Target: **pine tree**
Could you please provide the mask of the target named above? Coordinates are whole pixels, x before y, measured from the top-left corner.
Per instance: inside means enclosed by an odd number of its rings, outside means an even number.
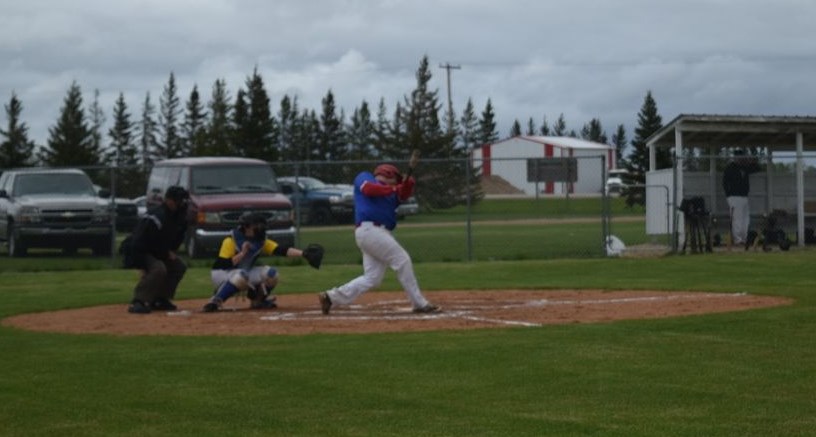
[[[496,130],[495,114],[493,110],[491,99],[488,99],[479,121],[479,132],[480,130],[479,143],[482,145],[492,144],[498,140],[498,134]]]
[[[423,190],[420,187],[418,196],[425,207],[432,209],[443,209],[466,203],[468,192],[475,177],[470,181],[465,178],[470,162],[467,151],[456,147],[456,132],[449,132],[441,126],[439,116],[441,108],[438,98],[438,90],[431,91],[428,87],[432,75],[428,67],[428,56],[423,56],[416,74],[416,88],[404,100],[404,109],[401,114],[401,123],[405,130],[404,134],[395,138],[396,152],[390,159],[405,160],[411,155],[412,150],[417,149],[425,159],[442,158],[450,160],[424,166],[421,172],[421,182],[423,186],[436,188]]]
[[[383,98],[381,98],[378,105],[377,115],[375,125],[375,134],[374,149],[372,153],[374,159],[379,159],[382,155],[382,151],[386,149],[388,144],[391,143],[391,139],[392,123],[388,116],[387,109]],[[395,122],[397,119],[395,116]]]
[[[226,86],[225,80],[219,79],[214,82],[212,89],[211,99],[208,106],[210,111],[209,122],[206,127],[205,147],[201,150],[193,150],[195,156],[226,156],[231,155],[235,152],[232,140],[233,136],[232,115],[232,107],[229,101],[230,99]]]
[[[155,117],[156,110],[150,98],[150,93],[147,91],[143,104],[141,118],[139,125],[139,136],[138,140],[139,150],[139,160],[142,166],[143,173],[146,173],[153,164],[157,155],[158,141],[157,137],[158,133],[158,126]]]
[[[318,142],[321,134],[321,126],[320,121],[315,111],[304,109],[299,116],[296,116],[293,125],[293,139],[294,148],[303,157],[302,161],[306,161],[305,175],[310,176],[316,176],[321,173],[314,173],[315,167],[309,165],[308,162],[313,161],[320,160],[319,151],[315,146]],[[317,167],[322,170],[324,167]]]
[[[616,132],[612,137],[612,143],[615,147],[615,153],[617,165],[618,168],[622,168],[626,165],[623,157],[623,153],[627,143],[626,134],[625,128],[623,124],[619,124],[617,128]]]
[[[206,149],[207,133],[206,135],[207,115],[205,111],[196,85],[194,85],[187,102],[181,131],[182,135],[182,156],[189,156],[197,155]]]
[[[347,155],[345,136],[342,117],[338,117],[333,94],[329,89],[322,101],[322,111],[320,117],[320,131],[317,146],[317,152],[318,160],[335,161],[342,161],[346,159]]]
[[[566,124],[563,112],[562,112],[554,125],[553,124],[552,131],[554,136],[566,136]]]
[[[514,137],[522,135],[521,134],[521,126],[518,120],[519,119],[515,119],[513,125],[511,126],[510,133],[510,137]]]
[[[94,166],[99,165],[100,151],[93,148],[92,133],[87,123],[84,110],[82,106],[83,101],[79,85],[74,81],[68,91],[63,104],[57,124],[50,128],[47,146],[40,151],[39,157],[42,163],[52,167],[75,166]]]
[[[349,150],[349,154],[348,158],[352,160],[365,160],[373,158],[372,150],[375,139],[375,126],[372,120],[368,104],[364,99],[359,107],[354,109],[349,124],[346,129]]]
[[[593,141],[599,143],[606,144],[608,139],[606,133],[603,129],[600,120],[594,117],[590,122],[584,125],[581,132],[581,138],[589,141]]]
[[[156,150],[156,158],[162,159],[175,158],[183,156],[183,150],[182,139],[179,133],[179,124],[182,113],[181,102],[178,95],[174,73],[171,72],[168,82],[163,89],[159,107],[159,122],[158,126],[160,134]]]
[[[470,151],[481,146],[479,132],[479,122],[475,115],[473,102],[471,98],[468,99],[459,122],[461,127],[460,132],[460,143],[465,150]]]
[[[542,120],[542,124],[539,131],[541,136],[549,136],[551,132],[547,121],[546,116],[544,116]]]
[[[146,183],[146,175],[139,166],[139,151],[136,145],[134,135],[135,126],[130,119],[130,115],[123,94],[121,92],[113,108],[113,125],[107,133],[111,141],[110,148],[105,161],[110,165],[118,168],[115,195],[122,197],[135,197],[144,194],[144,187]]]
[[[532,117],[531,116],[528,120],[527,126],[526,135],[530,136],[534,136],[536,131],[535,125]]]
[[[0,144],[0,169],[6,168],[23,167],[29,166],[34,164],[33,152],[36,145],[28,137],[28,127],[25,122],[21,121],[21,114],[24,107],[21,102],[13,92],[11,98],[8,104],[4,106],[8,121],[6,130],[0,129],[0,136],[5,138]]]
[[[284,95],[280,102],[277,118],[278,118],[279,132],[277,145],[279,157],[284,161],[302,161],[307,159],[308,154],[306,150],[300,149],[295,147],[296,132],[298,128],[300,114],[297,100],[297,96],[291,99],[288,95]]]
[[[247,102],[247,96],[246,91],[241,88],[237,91],[232,113],[233,137],[232,141],[239,156],[249,156],[250,150],[249,142],[251,142],[250,138],[251,134],[249,124],[249,108]]]
[[[646,173],[649,169],[649,152],[646,146],[646,139],[662,127],[662,118],[658,113],[657,106],[650,89],[644,98],[644,102],[638,114],[638,126],[635,130],[635,138],[631,141],[632,149],[627,159],[626,165],[632,184],[645,184]],[[637,204],[645,205],[645,197],[641,189],[626,190],[626,204],[630,206]],[[667,152],[657,153],[656,162],[658,168],[671,167],[671,159]]]
[[[279,160],[278,151],[275,147],[279,133],[277,123],[271,113],[270,102],[263,80],[256,67],[246,81],[246,119],[240,122],[236,119],[236,126],[242,141],[240,145],[244,151],[244,156],[270,161],[275,161]],[[236,105],[236,113],[240,110]]]
[[[94,92],[94,99],[91,104],[89,110],[91,141],[91,148],[99,151],[104,156],[100,156],[99,161],[101,163],[105,161],[104,154],[105,148],[103,142],[103,128],[105,121],[105,114],[99,102],[99,91],[97,88]]]

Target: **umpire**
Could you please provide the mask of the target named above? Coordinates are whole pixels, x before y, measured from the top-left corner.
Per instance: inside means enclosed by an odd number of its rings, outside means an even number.
[[[187,206],[190,194],[181,186],[172,186],[167,189],[162,204],[153,208],[141,219],[132,236],[132,267],[141,270],[141,277],[134,290],[134,296],[128,308],[128,313],[147,314],[152,310],[173,311],[178,308],[172,302],[178,285],[185,274],[186,266],[175,253],[183,240],[187,229]]]

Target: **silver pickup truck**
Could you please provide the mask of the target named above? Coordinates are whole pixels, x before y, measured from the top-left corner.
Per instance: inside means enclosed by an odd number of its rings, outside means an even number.
[[[54,169],[30,168],[4,171],[0,177],[0,239],[6,242],[9,257],[25,256],[29,248],[57,248],[68,254],[73,254],[80,248],[90,248],[95,255],[108,255],[112,253],[114,235],[111,228],[111,212],[109,194],[104,190],[97,195],[89,176],[79,169]]]

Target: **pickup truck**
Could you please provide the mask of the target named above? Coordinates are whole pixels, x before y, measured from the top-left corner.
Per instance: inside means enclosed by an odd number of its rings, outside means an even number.
[[[354,214],[354,204],[353,187],[349,185],[329,185],[318,179],[312,177],[298,176],[299,177],[289,176],[285,177],[278,177],[278,182],[281,186],[282,192],[287,195],[292,203],[301,224],[324,225],[339,223],[352,223]]]
[[[7,170],[0,175],[0,239],[6,242],[8,255],[12,257],[26,256],[28,248],[60,248],[67,254],[73,254],[80,248],[90,248],[94,254],[108,256],[112,253],[114,236],[111,221],[110,193],[106,190],[95,191],[92,181],[81,169],[56,169],[30,168]]]

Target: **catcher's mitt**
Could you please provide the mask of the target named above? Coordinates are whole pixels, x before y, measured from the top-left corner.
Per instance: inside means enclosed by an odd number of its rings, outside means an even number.
[[[322,245],[313,243],[308,245],[303,251],[302,255],[313,268],[319,269],[324,255],[324,249]]]

